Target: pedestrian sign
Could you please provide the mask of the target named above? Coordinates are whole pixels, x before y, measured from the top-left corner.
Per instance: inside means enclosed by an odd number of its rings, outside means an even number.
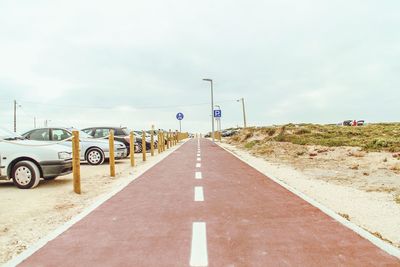
[[[176,118],[179,120],[183,120],[184,116],[184,114],[180,112],[178,114],[177,112]]]

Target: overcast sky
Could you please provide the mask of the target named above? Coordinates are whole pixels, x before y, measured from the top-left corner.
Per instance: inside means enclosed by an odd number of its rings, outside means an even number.
[[[241,105],[235,100],[245,97],[249,125],[267,125],[295,122],[333,123],[347,119],[364,119],[368,121],[399,121],[400,79],[400,1],[396,0],[264,0],[260,1],[220,0],[101,1],[97,0],[39,1],[12,1],[0,0],[0,125],[12,130],[14,98],[22,106],[17,108],[19,132],[33,128],[33,117],[37,117],[37,126],[42,126],[45,119],[50,120],[49,125],[83,127],[98,125],[122,125],[137,129],[149,128],[152,123],[158,128],[177,128],[176,112],[184,112],[183,130],[207,132],[210,128],[210,87],[202,78],[212,78],[215,82],[215,104],[219,104],[223,111],[223,127],[242,125]]]

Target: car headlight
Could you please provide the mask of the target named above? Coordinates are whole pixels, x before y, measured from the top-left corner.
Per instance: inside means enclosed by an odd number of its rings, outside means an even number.
[[[58,156],[60,160],[64,160],[71,159],[72,157],[71,153],[67,152],[60,152],[59,151]]]

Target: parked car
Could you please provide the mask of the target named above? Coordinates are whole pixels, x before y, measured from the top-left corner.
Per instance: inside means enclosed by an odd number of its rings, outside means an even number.
[[[0,128],[0,179],[5,180],[13,180],[13,182],[18,188],[27,189],[36,187],[39,183],[40,178],[47,180],[51,180],[57,177],[71,173],[72,169],[72,155],[71,148],[59,145],[49,145],[49,142],[27,140],[23,137],[7,130]]]
[[[222,133],[222,137],[229,137],[234,135],[238,133],[239,131],[239,129],[226,129],[228,130],[223,130]]]
[[[105,160],[109,158],[109,144],[108,140],[99,139],[95,139],[81,130],[80,134],[81,156],[81,161],[87,161],[91,165],[98,165],[102,164]],[[72,129],[68,128],[55,128],[40,128],[31,130],[23,134],[22,136],[30,140],[46,141],[55,142],[59,142],[72,137]],[[115,142],[115,158],[118,159],[127,157],[127,151],[126,147],[123,143],[119,142]],[[71,147],[71,141],[66,142],[61,144]]]
[[[81,130],[95,138],[104,138],[108,136],[111,129],[114,130],[114,139],[117,141],[124,143],[128,150],[128,154],[129,156],[130,148],[130,131],[128,128],[124,127],[89,127],[91,128],[86,128]],[[134,149],[135,153],[141,153],[142,151],[142,138],[134,132],[135,136],[135,144]],[[146,148],[150,150],[150,140],[148,143],[146,140]]]
[[[151,133],[150,135],[149,131],[145,131],[146,141],[146,150],[150,150],[151,148]],[[142,131],[133,131],[135,135],[135,137],[141,140],[142,140]],[[155,134],[153,137],[154,143],[154,147],[157,148],[158,142],[157,136]]]
[[[353,121],[351,120],[347,120],[343,121],[343,126],[351,126]]]
[[[363,120],[358,120],[357,122],[357,126],[363,126],[365,123],[365,121]]]

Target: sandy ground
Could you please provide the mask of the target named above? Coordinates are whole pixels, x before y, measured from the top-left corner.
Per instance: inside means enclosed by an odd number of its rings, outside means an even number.
[[[11,182],[0,182],[0,189],[1,198],[0,207],[0,265],[6,262],[16,255],[22,252],[29,246],[48,234],[78,214],[93,203],[104,194],[113,190],[137,178],[140,173],[154,165],[177,149],[181,145],[178,145],[158,156],[152,157],[148,153],[146,162],[142,162],[141,154],[135,154],[137,166],[130,168],[130,159],[116,160],[116,177],[112,179],[109,175],[109,165],[105,164],[98,166],[92,166],[82,163],[81,166],[81,181],[82,195],[77,195],[72,190],[72,174],[60,177],[52,181],[41,181],[37,188],[29,190],[23,190],[16,188]]]
[[[350,147],[332,148],[296,145],[289,143],[272,143],[260,151],[256,148],[248,150],[239,144],[234,145],[223,143],[223,147],[231,151],[244,160],[253,164],[264,173],[285,183],[310,197],[356,224],[396,247],[400,247],[400,204],[398,199],[400,192],[400,176],[396,167],[399,161],[389,153],[364,153],[358,148]]]

